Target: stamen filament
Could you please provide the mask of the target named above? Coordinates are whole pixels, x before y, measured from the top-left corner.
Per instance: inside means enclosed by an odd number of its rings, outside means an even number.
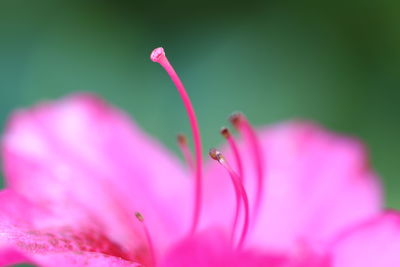
[[[192,235],[197,229],[201,211],[202,195],[202,149],[201,138],[197,120],[191,101],[180,79],[168,60],[164,53],[164,49],[160,47],[153,50],[150,57],[152,61],[160,64],[166,71],[172,80],[176,87],[181,97],[187,113],[191,126],[194,144],[196,166],[195,173],[196,177],[195,186],[195,195],[193,216],[191,229],[190,231]]]
[[[228,128],[224,127],[223,127],[220,132],[222,136],[226,139],[234,155],[237,166],[238,172],[239,177],[241,178],[241,182],[243,183],[243,179],[244,175],[243,170],[243,166],[239,151],[237,144],[235,140],[232,136]]]
[[[215,149],[211,149],[209,154],[213,159],[217,161],[226,169],[230,176],[238,196],[240,196],[244,205],[244,222],[243,227],[237,247],[238,249],[242,248],[248,232],[249,226],[249,220],[250,216],[249,205],[248,197],[245,189],[243,185],[240,181],[238,174],[232,169],[228,162],[224,157],[221,152]],[[236,208],[236,212],[239,210]]]
[[[255,202],[253,208],[253,214],[254,218],[253,222],[256,223],[263,196],[264,178],[264,171],[263,166],[264,162],[260,144],[255,131],[244,115],[240,113],[234,113],[230,118],[232,125],[236,128],[239,133],[247,138],[252,150],[257,176],[257,182],[256,195]]]
[[[182,134],[178,134],[177,137],[177,142],[185,161],[187,165],[191,170],[195,170],[194,164],[191,152],[188,146],[187,140],[186,136]]]
[[[136,211],[135,215],[138,220],[141,224],[143,229],[143,231],[145,234],[146,240],[150,251],[150,255],[153,266],[156,266],[157,263],[156,258],[154,247],[151,236],[144,222],[144,218],[141,213],[137,212]]]
[[[238,175],[243,186],[243,179],[244,181],[243,174],[243,166],[238,147],[228,128],[224,127],[223,127],[220,132],[222,136],[226,139],[233,153],[235,158],[238,171]],[[237,229],[237,226],[239,218],[240,210],[241,208],[240,201],[236,187],[235,186],[236,196],[236,208],[237,208],[232,228],[232,234],[231,232],[232,239],[233,239]]]

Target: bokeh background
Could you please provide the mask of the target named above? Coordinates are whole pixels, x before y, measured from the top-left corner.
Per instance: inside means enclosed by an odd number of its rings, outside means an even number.
[[[400,208],[400,31],[400,2],[395,0],[299,1],[218,1],[212,0],[190,1],[177,0],[171,1],[33,1],[5,0],[0,2],[0,122],[3,130],[8,116],[15,109],[32,105],[42,100],[58,98],[76,91],[88,91],[97,93],[113,104],[130,113],[141,127],[176,151],[175,136],[178,132],[190,133],[185,113],[177,93],[164,71],[149,60],[149,54],[154,47],[163,46],[187,88],[197,111],[206,148],[221,143],[218,131],[232,111],[243,110],[255,125],[264,125],[295,118],[311,119],[335,131],[359,137],[369,146],[372,165],[383,178],[387,194],[387,207]]]

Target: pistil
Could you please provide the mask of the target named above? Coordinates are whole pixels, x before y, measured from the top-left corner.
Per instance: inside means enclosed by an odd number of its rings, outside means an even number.
[[[190,99],[180,79],[168,60],[166,56],[163,48],[160,47],[153,50],[150,57],[152,61],[160,64],[166,71],[172,80],[176,87],[181,97],[187,113],[190,123],[192,131],[194,145],[195,155],[195,174],[196,178],[195,183],[194,206],[192,224],[190,232],[192,234],[196,231],[199,221],[201,211],[202,195],[202,149],[201,138],[198,124],[194,109]]]

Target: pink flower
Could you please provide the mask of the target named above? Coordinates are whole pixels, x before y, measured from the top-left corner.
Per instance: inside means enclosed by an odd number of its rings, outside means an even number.
[[[192,156],[182,136],[179,143],[190,168],[185,168],[175,157],[154,140],[145,134],[123,113],[111,107],[95,96],[84,94],[71,96],[56,102],[43,103],[32,109],[16,112],[11,119],[3,139],[3,161],[7,187],[0,194],[0,266],[28,261],[41,266],[159,266],[163,267],[198,266],[342,267],[400,267],[400,214],[393,211],[382,212],[379,182],[367,164],[364,148],[358,141],[331,133],[309,122],[290,122],[254,131],[243,115],[235,115],[231,120],[242,137],[238,142],[225,128],[222,132],[229,145],[222,153],[214,149],[211,154],[218,162],[210,161],[202,169],[201,142],[194,112],[182,84],[161,50],[155,50],[152,58],[164,66],[178,86],[188,112],[195,138],[195,157]]]

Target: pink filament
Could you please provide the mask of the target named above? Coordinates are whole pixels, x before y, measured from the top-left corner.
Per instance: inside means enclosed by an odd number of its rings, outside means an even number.
[[[179,134],[177,137],[178,145],[180,149],[186,163],[188,167],[192,170],[194,170],[195,169],[193,160],[192,155],[187,143],[187,139],[186,139],[185,135]]]
[[[235,140],[232,136],[230,132],[227,128],[222,128],[221,131],[221,133],[227,141],[234,155],[238,171],[238,174],[240,178],[242,183],[243,183],[243,174],[244,176],[243,170],[243,166],[239,151],[237,144]]]
[[[145,224],[143,222],[143,228],[145,233],[148,244],[150,250],[151,256],[153,262],[153,266],[156,266],[157,264],[155,253],[153,242],[149,232]]]
[[[229,173],[231,177],[235,187],[242,199],[244,206],[244,223],[240,238],[238,245],[238,249],[242,247],[247,235],[249,227],[249,203],[247,194],[244,188],[242,183],[240,182],[240,178],[230,166],[227,161],[223,160],[219,162],[221,163],[221,165],[225,167],[225,168]]]
[[[246,239],[249,228],[249,217],[250,219],[249,202],[248,197],[245,189],[243,185],[240,180],[240,178],[237,173],[233,170],[229,164],[223,156],[221,152],[220,152],[215,149],[210,149],[210,156],[217,161],[226,169],[230,176],[235,189],[237,199],[240,197],[242,200],[244,207],[244,222],[242,230],[239,241],[237,247],[239,249],[241,249]],[[238,206],[241,205],[237,203],[236,209],[236,213],[238,213]],[[239,215],[235,214],[235,218]]]
[[[237,166],[239,179],[243,186],[243,167],[242,162],[238,148],[236,142],[228,129],[224,127],[220,131],[224,138],[227,140],[230,147],[233,152]],[[233,240],[233,238],[237,229],[237,225],[238,223],[241,206],[240,203],[239,193],[236,187],[235,186],[236,200],[236,208],[235,215],[233,223],[231,236]]]
[[[195,188],[195,193],[194,208],[192,224],[191,229],[191,235],[196,231],[200,216],[201,209],[202,189],[202,151],[201,138],[197,120],[192,104],[188,95],[180,79],[168,60],[164,53],[164,49],[160,47],[153,50],[150,57],[152,61],[160,64],[166,71],[169,75],[176,87],[182,99],[184,106],[185,106],[190,123],[193,137],[195,152],[196,167],[195,171],[196,175]]]
[[[151,236],[145,223],[144,220],[143,216],[138,212],[136,212],[135,216],[136,216],[138,220],[141,224],[144,232],[145,234],[146,240],[149,247],[151,260],[152,260],[153,266],[156,266],[157,263],[156,258],[153,242]]]
[[[263,160],[263,156],[260,144],[255,131],[251,125],[243,114],[234,114],[231,118],[232,124],[236,127],[239,132],[247,138],[251,146],[255,164],[257,175],[257,189],[253,212],[254,220],[252,220],[256,223],[263,195],[264,177]]]

